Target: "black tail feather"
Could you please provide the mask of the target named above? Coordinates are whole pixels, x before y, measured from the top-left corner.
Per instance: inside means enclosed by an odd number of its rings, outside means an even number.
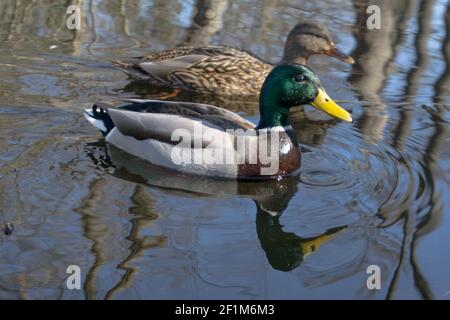
[[[88,115],[97,120],[98,120],[102,121],[106,131],[102,130],[102,134],[106,136],[114,127],[114,124],[110,116],[108,115],[107,110],[111,106],[107,104],[101,103],[95,103],[92,107],[92,113]]]

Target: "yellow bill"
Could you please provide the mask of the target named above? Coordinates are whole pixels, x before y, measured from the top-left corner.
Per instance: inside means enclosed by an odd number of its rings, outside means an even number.
[[[300,242],[301,250],[302,248],[303,257],[305,257],[316,251],[325,243],[332,239],[337,235],[334,234],[324,234],[326,235],[322,235],[310,240]]]
[[[341,107],[334,102],[323,89],[319,88],[318,93],[315,99],[311,104],[313,106],[318,109],[323,111],[329,115],[335,118],[348,122],[352,122],[351,114]]]
[[[303,257],[305,257],[314,252],[318,250],[321,246],[334,238],[342,231],[346,229],[346,226],[342,227],[334,228],[334,230],[330,230],[326,232],[326,233],[316,237],[302,240],[300,243],[301,249],[302,249]]]

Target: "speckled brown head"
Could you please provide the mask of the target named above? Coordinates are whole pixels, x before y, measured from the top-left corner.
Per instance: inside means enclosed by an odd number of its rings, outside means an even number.
[[[329,32],[324,26],[311,22],[300,22],[289,32],[285,45],[284,54],[280,64],[289,64],[293,63],[306,64],[308,58],[313,55],[320,54],[331,56],[336,58],[346,63],[353,64],[355,60],[341,51],[332,40],[332,38]]]

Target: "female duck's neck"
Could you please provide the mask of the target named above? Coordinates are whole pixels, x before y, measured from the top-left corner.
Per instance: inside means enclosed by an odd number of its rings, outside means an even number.
[[[299,64],[306,65],[307,62],[307,58],[300,56],[293,56],[285,54],[279,63],[280,65],[285,64]]]
[[[301,49],[294,46],[290,43],[286,43],[285,50],[284,48],[283,56],[279,64],[292,64],[294,63],[299,64],[306,65],[307,61],[309,55]]]

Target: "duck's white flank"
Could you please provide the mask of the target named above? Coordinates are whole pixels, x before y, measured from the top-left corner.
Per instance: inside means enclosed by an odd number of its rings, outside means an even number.
[[[110,133],[106,136],[106,141],[119,148],[133,155],[148,161],[153,164],[191,174],[199,174],[211,176],[216,176],[234,178],[238,176],[238,164],[216,164],[203,161],[196,163],[192,159],[206,159],[211,151],[209,148],[185,148],[153,139],[138,140],[133,137],[124,135],[116,128],[113,128]],[[191,161],[184,161],[183,155],[190,155]],[[231,150],[227,150],[223,152],[234,152]]]

